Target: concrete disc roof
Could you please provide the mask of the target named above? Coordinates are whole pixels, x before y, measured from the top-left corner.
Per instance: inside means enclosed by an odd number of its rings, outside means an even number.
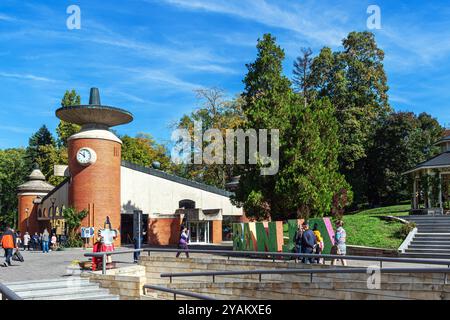
[[[133,115],[127,111],[119,108],[101,105],[78,105],[74,106],[62,107],[56,110],[56,116],[63,121],[80,125],[91,124],[101,124],[110,127],[128,123],[133,120]]]

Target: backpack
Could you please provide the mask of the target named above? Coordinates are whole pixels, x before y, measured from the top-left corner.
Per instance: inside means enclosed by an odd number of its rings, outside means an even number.
[[[24,262],[24,259],[20,252],[17,249],[16,252],[14,254],[12,259],[16,261],[23,262]]]
[[[13,236],[12,234],[4,234],[1,240],[2,247],[6,249],[10,249],[15,248],[15,246]]]

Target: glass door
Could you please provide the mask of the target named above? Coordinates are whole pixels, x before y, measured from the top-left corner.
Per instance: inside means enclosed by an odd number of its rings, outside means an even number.
[[[190,231],[190,243],[209,243],[209,223],[207,222],[188,222],[188,227]]]

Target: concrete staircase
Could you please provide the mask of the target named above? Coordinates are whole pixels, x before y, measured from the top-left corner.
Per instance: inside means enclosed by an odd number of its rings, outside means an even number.
[[[410,216],[400,217],[411,222],[415,222],[418,230],[411,243],[402,255],[403,257],[420,258],[450,259],[450,216],[412,215]]]
[[[25,300],[119,300],[119,296],[110,294],[107,289],[100,288],[98,283],[91,282],[87,279],[83,279],[79,277],[69,277],[66,279],[53,279],[5,283],[5,285],[15,292]]]

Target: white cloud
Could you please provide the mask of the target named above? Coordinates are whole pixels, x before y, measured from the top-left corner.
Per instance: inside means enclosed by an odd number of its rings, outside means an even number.
[[[4,21],[11,22],[17,21],[18,20],[14,17],[4,14],[0,13],[0,21]]]
[[[320,7],[316,1],[290,2],[283,2],[283,8],[263,0],[252,0],[242,1],[220,0],[215,2],[203,0],[165,0],[165,2],[171,5],[192,10],[199,10],[231,15],[244,19],[251,20],[272,27],[281,28],[291,31],[322,44],[326,44],[332,46],[340,45],[341,41],[348,32],[342,25],[348,20],[347,14],[343,11],[335,9],[332,5],[328,5]],[[317,18],[317,12],[320,12],[321,19]]]
[[[188,91],[192,92],[193,90],[203,88],[203,86],[198,84],[186,81],[179,78],[172,73],[164,70],[148,69],[131,69],[136,75],[136,79],[150,83],[152,86],[157,87],[173,90],[173,92],[180,91]]]
[[[26,127],[9,126],[5,125],[0,125],[0,130],[2,131],[6,131],[16,133],[32,133],[32,131],[30,128]]]
[[[44,82],[55,82],[56,80],[51,79],[44,77],[38,76],[31,74],[25,74],[13,73],[1,72],[0,70],[0,77],[13,78],[23,80],[28,80]]]

